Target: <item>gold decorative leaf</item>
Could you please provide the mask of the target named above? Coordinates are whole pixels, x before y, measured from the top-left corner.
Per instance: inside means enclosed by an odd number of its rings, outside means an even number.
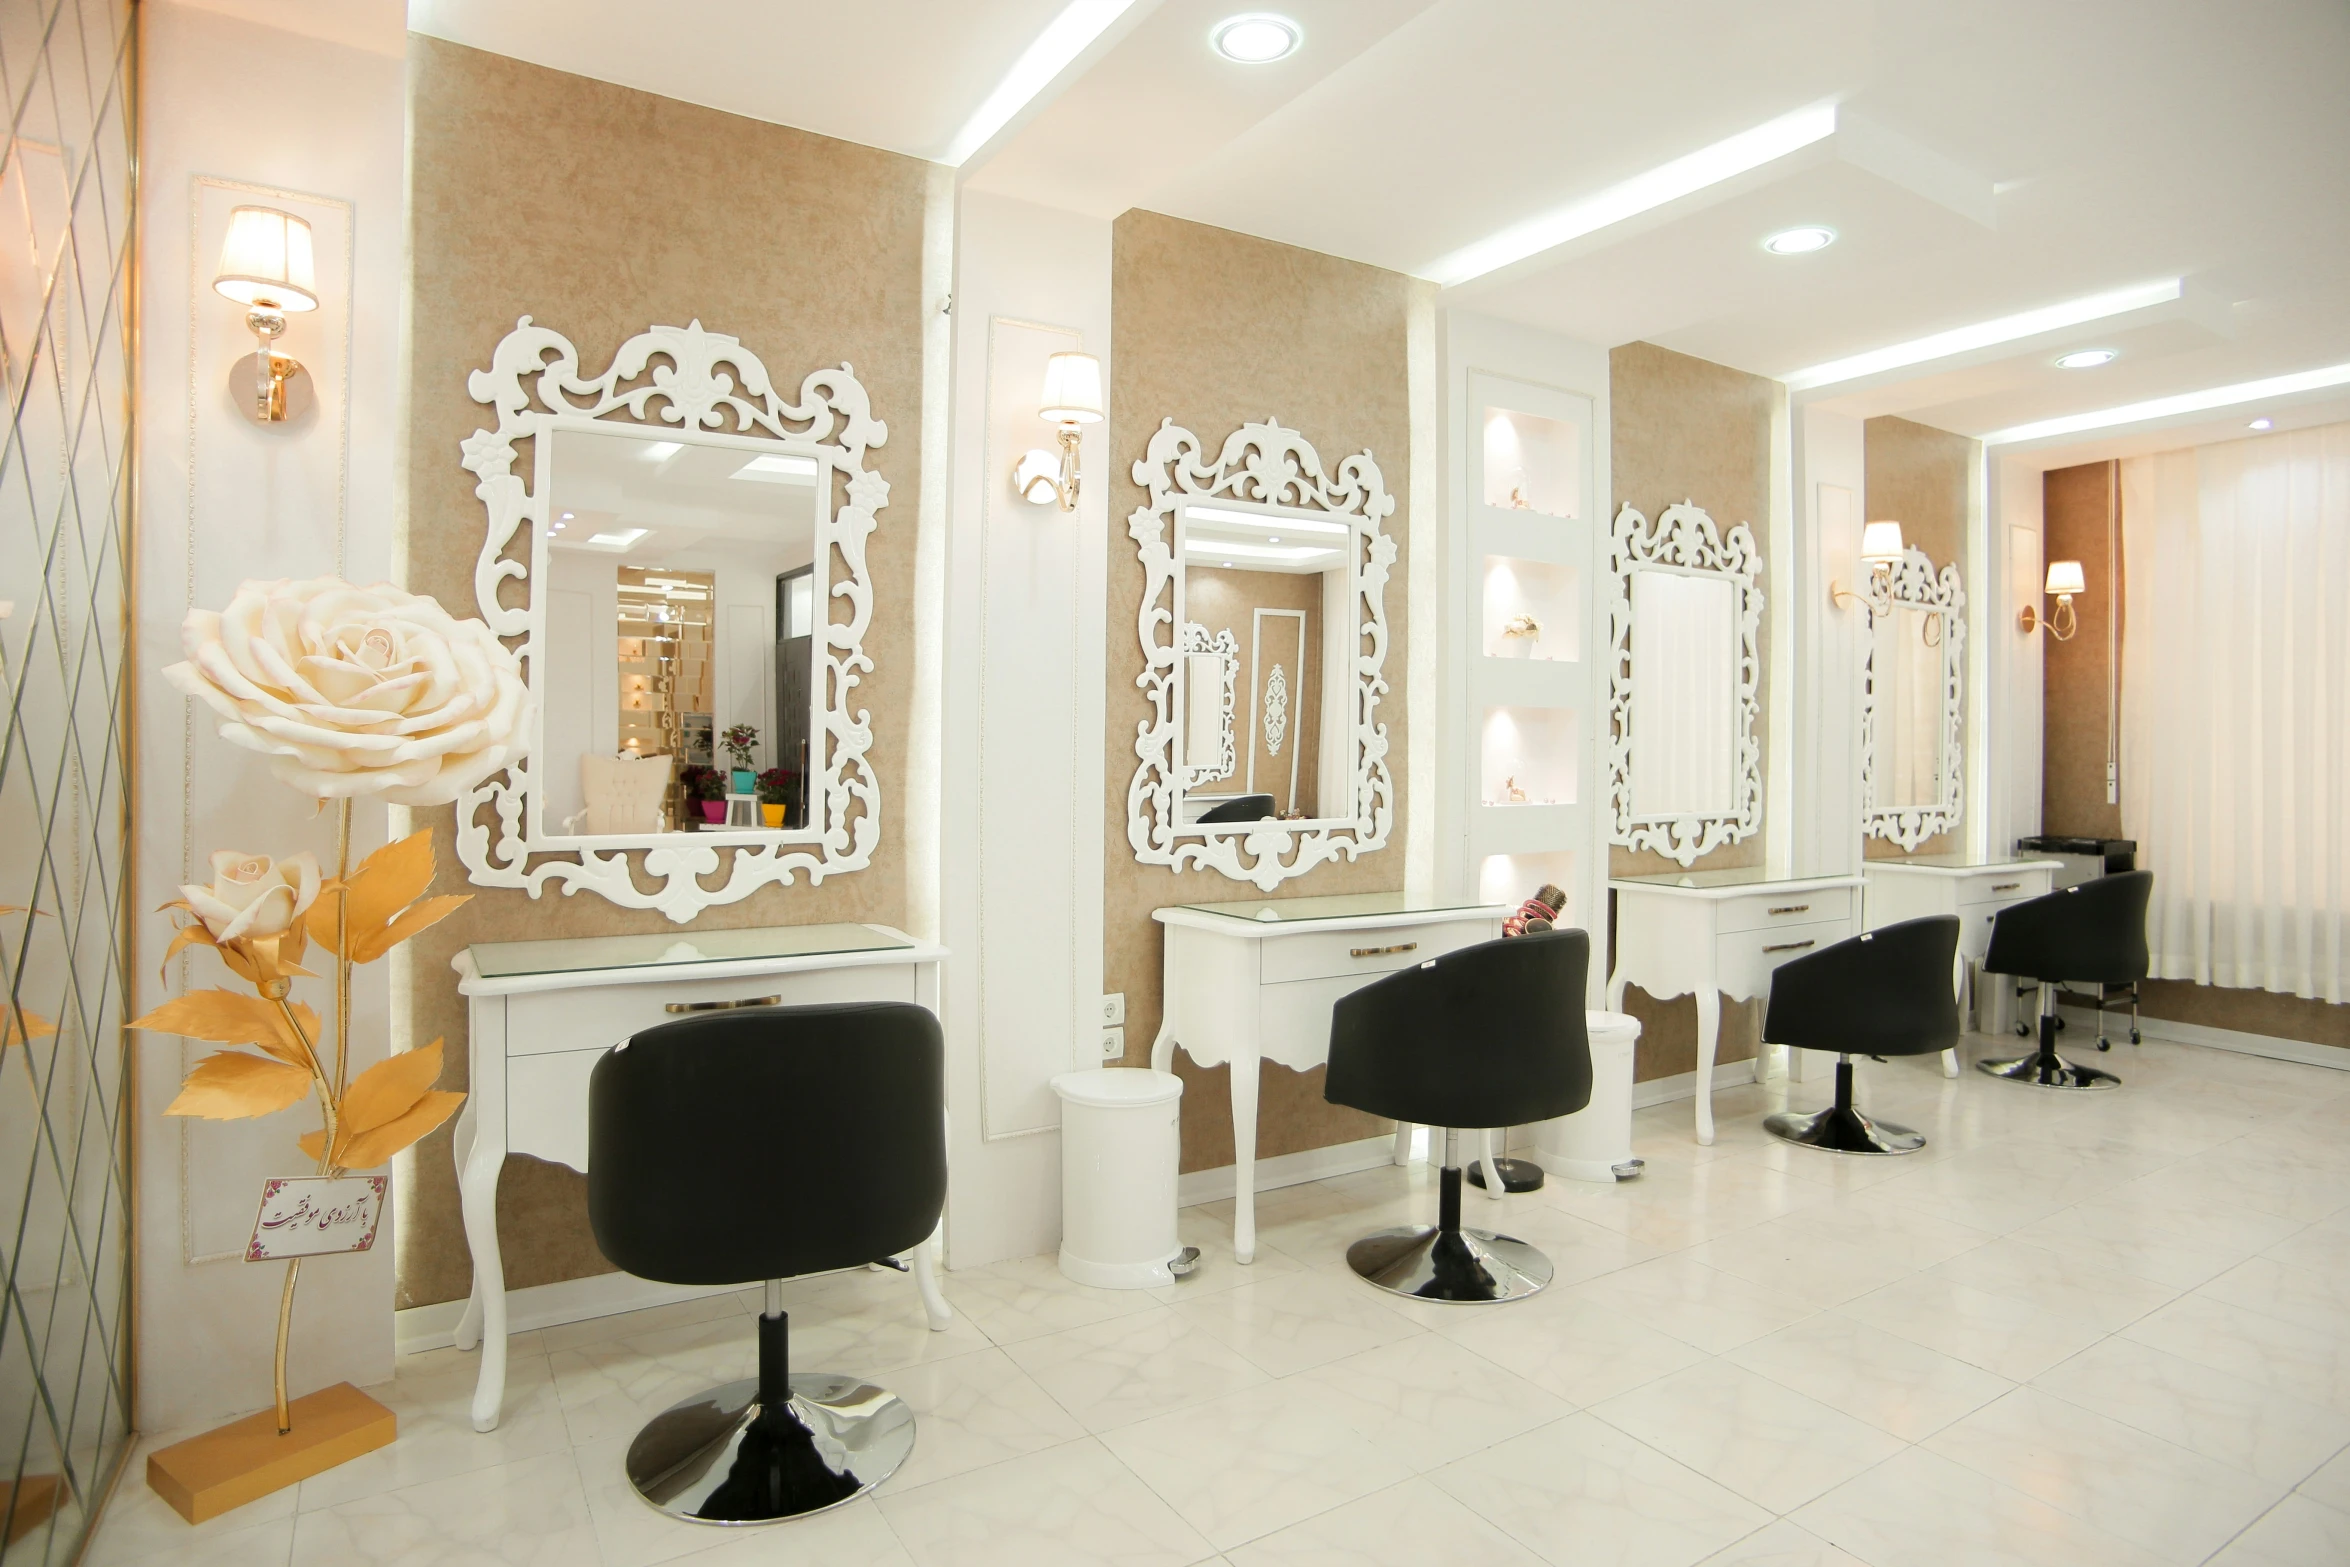
[[[355,934],[352,942],[354,962],[371,962],[401,942],[442,919],[471,900],[470,894],[435,896],[418,900],[407,907],[385,928],[362,937]]]
[[[38,1014],[16,1007],[0,1008],[0,1049],[56,1034],[56,1027],[52,1021]],[[17,1021],[20,1015],[24,1023],[20,1031]]]
[[[388,844],[369,856],[346,882],[328,882],[306,917],[307,935],[331,951],[336,950],[337,904],[348,898],[347,928],[352,962],[370,962],[471,899],[469,894],[423,898],[435,872],[431,829],[426,829]]]
[[[460,1091],[429,1090],[404,1114],[390,1122],[350,1138],[336,1161],[344,1169],[368,1169],[382,1164],[438,1127],[461,1107],[466,1095]]]
[[[165,1109],[165,1115],[214,1119],[236,1119],[264,1116],[286,1108],[307,1095],[313,1080],[307,1069],[231,1050],[208,1055],[191,1070],[177,1098]]]
[[[174,998],[128,1025],[134,1028],[172,1033],[217,1043],[254,1045],[307,1074],[310,1056],[277,1007],[263,999],[221,989],[209,989]],[[317,1040],[320,1023],[316,1011],[297,1002],[292,1009],[307,1039]]]
[[[403,1117],[433,1085],[442,1070],[443,1041],[437,1038],[425,1047],[393,1055],[369,1068],[351,1083],[337,1108],[337,1122],[341,1137],[349,1140]]]

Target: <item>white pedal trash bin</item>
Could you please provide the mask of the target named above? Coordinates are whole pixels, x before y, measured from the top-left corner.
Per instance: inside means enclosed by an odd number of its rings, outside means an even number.
[[[1572,1179],[1605,1182],[1634,1178],[1644,1165],[1632,1152],[1631,1123],[1636,1046],[1641,1033],[1641,1022],[1626,1014],[1590,1010],[1586,1016],[1593,1071],[1592,1095],[1584,1110],[1537,1125],[1534,1138],[1539,1163],[1547,1170]]]
[[[1115,1067],[1073,1071],[1054,1077],[1050,1084],[1062,1102],[1063,1233],[1058,1266],[1074,1282],[1100,1288],[1147,1288],[1164,1285],[1190,1272],[1199,1254],[1177,1241],[1177,1178],[1180,1152],[1179,1113],[1183,1082],[1175,1074],[1143,1068]]]

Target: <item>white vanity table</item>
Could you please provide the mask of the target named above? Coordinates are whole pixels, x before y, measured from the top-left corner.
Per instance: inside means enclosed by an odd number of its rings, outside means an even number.
[[[1259,1070],[1264,1059],[1301,1072],[1326,1063],[1333,1003],[1342,996],[1382,976],[1452,950],[1497,937],[1508,908],[1496,905],[1414,904],[1399,892],[1183,905],[1153,911],[1164,928],[1164,1017],[1152,1051],[1151,1066],[1168,1071],[1178,1043],[1199,1066],[1230,1064],[1235,1158],[1234,1247],[1240,1263],[1254,1261],[1254,1184]]]
[[[2053,858],[1985,860],[1958,854],[1865,861],[1865,924],[1872,929],[1910,919],[1938,915],[1956,915],[1962,922],[1953,982],[1964,1010],[1970,976],[1987,952],[1993,922],[2000,909],[2050,893],[2063,863]],[[2004,1025],[2001,1017],[1986,1015],[1977,1024],[1987,1030]]]
[[[586,1171],[589,1076],[603,1051],[638,1032],[683,1015],[727,1006],[885,1000],[913,1002],[937,1011],[942,949],[880,925],[828,924],[475,945],[451,960],[469,1004],[470,1092],[454,1131],[454,1148],[475,1285],[455,1337],[460,1349],[481,1345],[482,1362],[471,1414],[476,1431],[496,1426],[506,1377],[506,1306],[496,1212],[498,1176],[508,1153],[524,1153]],[[926,1245],[912,1259],[933,1327],[950,1320]]]
[[[1637,985],[1658,1001],[1694,993],[1698,1012],[1695,1127],[1699,1144],[1715,1141],[1710,1099],[1720,1020],[1720,994],[1744,1001],[1768,993],[1771,972],[1782,963],[1860,933],[1862,876],[1854,875],[1775,879],[1760,867],[1610,879],[1616,914],[1615,965],[1608,984],[1608,1009],[1621,1012],[1625,986]]]

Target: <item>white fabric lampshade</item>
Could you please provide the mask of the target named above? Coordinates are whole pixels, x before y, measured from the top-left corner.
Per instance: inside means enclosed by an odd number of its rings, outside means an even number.
[[[1901,525],[1898,521],[1874,521],[1864,524],[1859,557],[1868,564],[1890,564],[1899,561],[1906,550]]]
[[[2050,562],[2047,569],[2044,591],[2049,594],[2072,595],[2085,593],[2085,576],[2081,562],[2074,560],[2059,560]]]
[[[269,207],[241,206],[233,209],[213,287],[222,295],[241,304],[295,313],[318,308],[311,228],[304,219]]]
[[[1041,414],[1045,420],[1066,423],[1089,423],[1103,419],[1100,362],[1095,356],[1079,352],[1062,352],[1051,355],[1047,365]]]

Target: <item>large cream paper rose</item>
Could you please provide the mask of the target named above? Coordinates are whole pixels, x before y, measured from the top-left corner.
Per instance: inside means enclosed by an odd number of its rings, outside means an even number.
[[[316,798],[378,797],[390,803],[419,806],[449,803],[524,754],[530,698],[516,658],[480,620],[455,620],[434,600],[382,584],[362,588],[332,577],[301,581],[245,581],[224,612],[190,611],[182,627],[186,660],[163,671],[174,686],[215,710],[224,739],[269,756],[278,779]]]
[[[282,936],[295,927],[316,899],[321,887],[321,870],[312,854],[305,852],[274,862],[270,857],[223,850],[210,856],[214,876],[210,886],[184,885],[180,888],[188,908],[217,942]]]

